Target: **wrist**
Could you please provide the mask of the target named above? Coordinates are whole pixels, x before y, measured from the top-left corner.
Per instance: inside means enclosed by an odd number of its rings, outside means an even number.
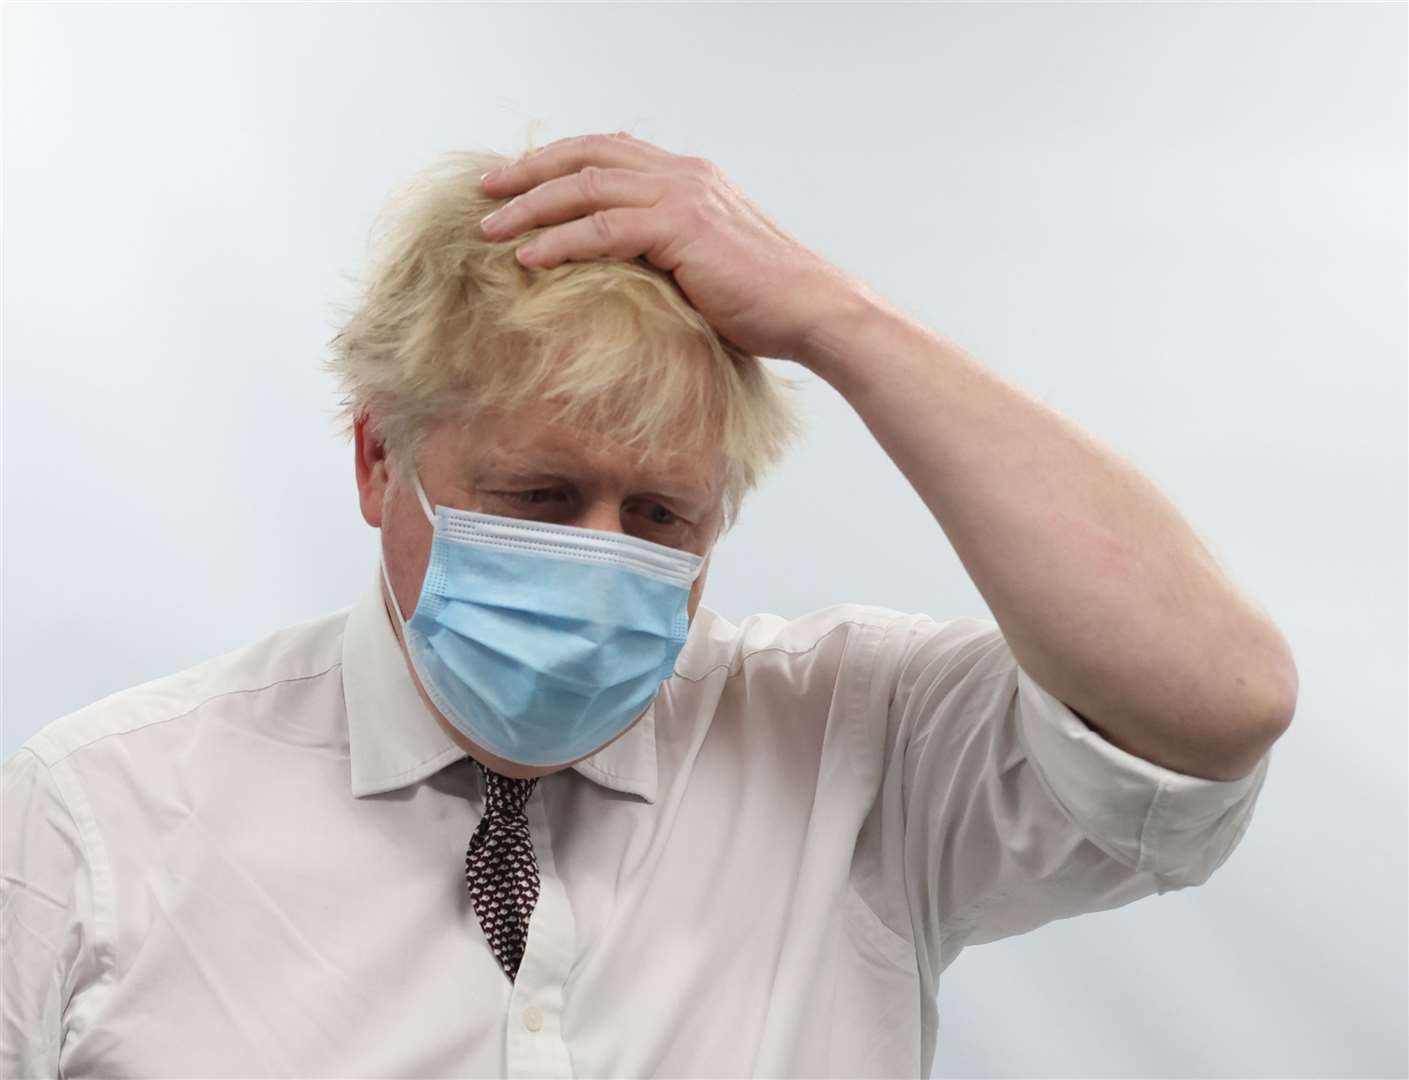
[[[895,317],[897,313],[884,299],[863,284],[852,281],[835,291],[822,306],[822,313],[809,327],[792,360],[832,384],[845,375],[846,366],[856,361],[862,351],[859,345],[876,323]]]

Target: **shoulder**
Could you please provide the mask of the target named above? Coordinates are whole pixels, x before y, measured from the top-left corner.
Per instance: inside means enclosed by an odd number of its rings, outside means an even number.
[[[73,712],[48,722],[22,744],[21,749],[31,752],[48,767],[103,740],[119,740],[157,725],[193,720],[215,708],[257,704],[261,696],[292,684],[338,675],[340,669],[343,631],[350,607],[314,619],[279,629],[259,640],[182,670],[114,693]]]

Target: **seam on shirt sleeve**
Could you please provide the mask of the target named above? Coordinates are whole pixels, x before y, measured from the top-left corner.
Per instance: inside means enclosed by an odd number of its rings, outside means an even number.
[[[891,712],[895,704],[896,683],[892,680],[884,700],[876,702],[877,668],[889,651],[884,648],[887,637],[908,622],[896,655],[896,666],[892,674],[897,674],[920,626],[935,622],[928,616],[903,613],[884,624],[869,622],[854,624],[863,628],[863,654],[859,662],[865,671],[864,680],[856,679],[862,690],[850,705],[853,751],[850,755],[856,775],[864,786],[876,785],[875,796],[878,805],[885,796],[885,775],[892,756],[887,751]],[[859,889],[852,889],[877,921],[915,950],[920,947],[921,937],[910,910],[909,888],[903,856],[899,860],[899,880],[882,877],[880,883],[890,897],[898,897],[898,914],[905,916],[898,921],[903,930],[892,924]],[[874,734],[866,729],[869,724],[879,724],[881,745],[877,753],[877,773],[873,776],[862,771],[862,763]],[[899,816],[898,851],[905,851],[908,821],[903,809]],[[905,800],[903,767],[898,778],[901,802]],[[886,862],[882,853],[879,862],[884,872]]]
[[[883,779],[886,763],[883,737],[879,760],[878,775],[873,778],[860,770],[871,734],[865,730],[868,724],[879,722],[883,735],[888,727],[888,710],[895,694],[888,695],[884,711],[878,718],[870,714],[878,659],[886,635],[896,623],[887,624],[853,623],[849,625],[862,628],[861,633],[850,635],[846,644],[848,651],[860,636],[859,647],[864,651],[859,663],[864,670],[864,680],[856,679],[852,699],[844,704],[849,719],[851,750],[846,756],[851,760],[854,775],[865,786],[874,780],[877,784],[876,799],[883,796]],[[890,922],[855,885],[848,882],[848,887],[881,927],[911,947],[912,951],[917,948],[917,935],[912,921],[907,917],[904,922],[908,932],[897,929]],[[902,910],[908,913],[903,868],[899,891]],[[882,878],[881,883],[888,892],[892,889],[891,883]],[[846,666],[845,651],[839,666],[843,671]],[[904,823],[902,814],[902,847]]]
[[[1152,825],[1162,807],[1167,788],[1164,780],[1160,779],[1141,824],[1137,837],[1137,863],[1135,869],[1140,872],[1148,868],[1151,860],[1151,854],[1148,848],[1148,839],[1153,833]]]
[[[90,876],[92,895],[93,954],[97,960],[100,981],[110,988],[116,977],[116,931],[111,867],[106,848],[97,829],[96,819],[80,782],[67,764],[67,757],[52,766],[44,763],[42,756],[36,754],[51,778],[59,797],[75,826],[82,845],[84,863]],[[69,1029],[69,1002],[66,998],[63,1002],[63,1019],[62,1036],[67,1037]],[[59,1047],[62,1053],[63,1038]]]

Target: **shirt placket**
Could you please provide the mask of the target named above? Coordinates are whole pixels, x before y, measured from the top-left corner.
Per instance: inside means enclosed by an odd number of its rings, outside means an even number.
[[[562,1036],[562,1018],[565,984],[571,967],[575,940],[575,928],[571,908],[554,862],[541,780],[535,787],[525,806],[540,878],[539,896],[530,918],[524,951],[513,986],[506,1023],[506,1077],[573,1077],[571,1058]]]

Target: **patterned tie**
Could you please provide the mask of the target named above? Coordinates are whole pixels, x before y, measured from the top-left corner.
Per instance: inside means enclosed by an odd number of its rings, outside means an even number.
[[[473,905],[492,951],[510,979],[514,981],[525,947],[529,921],[539,893],[539,874],[528,822],[524,809],[538,778],[516,779],[495,772],[476,760],[485,784],[485,811],[469,843],[466,861],[466,880]]]

